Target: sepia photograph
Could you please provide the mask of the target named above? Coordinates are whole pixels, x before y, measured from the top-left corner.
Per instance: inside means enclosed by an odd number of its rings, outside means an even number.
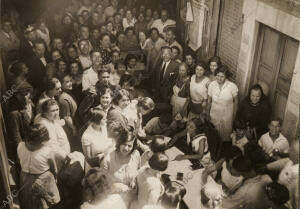
[[[300,76],[300,0],[0,0],[0,209],[299,209]]]

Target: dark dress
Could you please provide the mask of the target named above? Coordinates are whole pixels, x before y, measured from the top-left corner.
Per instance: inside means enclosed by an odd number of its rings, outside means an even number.
[[[251,128],[256,128],[257,139],[259,139],[261,135],[267,132],[268,130],[268,123],[270,119],[272,113],[272,109],[270,104],[267,99],[267,97],[262,97],[260,102],[256,105],[255,106],[251,104],[249,97],[246,97],[240,104],[238,108],[236,119],[246,122],[250,127]]]

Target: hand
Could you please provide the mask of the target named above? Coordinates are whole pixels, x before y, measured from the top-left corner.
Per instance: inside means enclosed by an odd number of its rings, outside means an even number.
[[[174,160],[179,161],[184,160],[184,155],[180,154],[181,155],[177,155]]]
[[[129,191],[130,189],[128,186],[122,183],[114,183],[111,189],[111,193],[123,193]]]
[[[169,147],[173,146],[174,144],[177,140],[178,139],[177,136],[175,136],[170,140],[169,141],[167,144]]]

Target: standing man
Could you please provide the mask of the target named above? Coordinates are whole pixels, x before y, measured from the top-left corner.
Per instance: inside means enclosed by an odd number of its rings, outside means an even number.
[[[166,30],[168,26],[176,26],[176,21],[173,20],[168,18],[168,14],[167,10],[164,10],[164,8],[161,12],[161,18],[154,21],[151,27],[152,28],[156,28],[160,31],[158,32],[163,35],[164,38],[166,35]]]
[[[160,60],[158,61],[154,71],[151,77],[152,77],[152,89],[153,95],[157,96],[156,100],[158,101],[156,102],[170,103],[170,100],[172,92],[172,87],[174,83],[176,77],[178,73],[178,63],[172,60],[171,59],[171,48],[169,47],[163,47],[162,50],[162,56]]]
[[[168,44],[169,47],[172,48],[174,46],[178,47],[179,51],[179,58],[182,62],[183,56],[183,49],[181,45],[176,41],[176,37],[175,32],[173,29],[169,28],[168,28],[166,32],[166,37],[165,39]]]

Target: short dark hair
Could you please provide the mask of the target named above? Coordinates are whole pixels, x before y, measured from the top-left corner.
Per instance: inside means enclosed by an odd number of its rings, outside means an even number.
[[[45,101],[41,104],[41,108],[42,114],[43,114],[47,112],[51,106],[57,105],[58,107],[58,104],[56,100],[52,99],[49,99]]]
[[[282,126],[282,119],[279,117],[273,117],[269,120],[269,124],[274,121],[279,122],[280,126]]]
[[[154,31],[156,31],[159,35],[159,31],[156,27],[152,27],[149,32],[150,34]]]
[[[60,82],[59,79],[55,78],[50,78],[52,79],[48,79],[46,83],[45,88],[46,91],[53,90],[55,87],[56,89],[56,84]]]
[[[155,106],[155,104],[153,100],[149,97],[140,97],[139,96],[137,105],[147,111],[148,110],[153,110]]]
[[[135,32],[134,27],[130,26],[126,28],[125,31],[126,36],[127,34],[130,30],[135,34]]]
[[[121,90],[117,91],[115,97],[114,97],[112,102],[114,103],[112,104],[118,105],[120,100],[124,97],[122,96],[125,96],[129,98],[130,98],[130,95],[128,91],[124,89],[119,89]]]
[[[120,137],[116,139],[116,150],[120,151],[120,146],[125,143],[127,142],[134,141],[133,146],[131,153],[136,149],[137,145],[137,139],[135,135],[132,131],[127,129],[126,127],[125,129],[121,130],[120,133]]]
[[[121,88],[124,84],[124,83],[128,83],[127,82],[131,85],[129,86],[133,86],[135,85],[135,81],[133,76],[128,74],[124,74],[121,78],[120,80],[120,84]]]
[[[242,156],[240,156],[235,159],[234,159],[232,163],[232,167],[239,172],[243,173],[247,173],[251,171],[252,171],[253,167],[253,165],[251,161],[248,157]]]
[[[172,45],[171,50],[174,49],[178,51],[178,54],[182,53],[181,52],[179,48],[180,47],[175,46],[173,46]]]
[[[195,68],[196,70],[197,66],[202,67],[206,73],[208,70],[208,68],[205,62],[203,61],[199,61],[195,64]]]
[[[233,124],[233,128],[234,130],[241,129],[246,129],[247,128],[247,124],[242,120],[235,120]]]
[[[15,61],[10,68],[10,72],[12,72],[15,76],[19,76],[22,72],[22,66],[27,64],[24,63],[26,62],[18,61],[20,60],[16,61]]]
[[[33,46],[36,47],[36,45],[41,44],[45,45],[43,46],[46,47],[45,41],[43,39],[39,38],[37,39],[33,42]]]
[[[265,186],[265,192],[269,200],[275,203],[275,204],[282,205],[286,203],[290,199],[289,194],[289,192],[287,188],[283,185],[276,182],[273,182]]]
[[[91,112],[91,115],[89,121],[98,125],[100,125],[103,118],[104,118],[104,114],[100,113],[102,112],[96,111],[98,112]]]
[[[214,56],[210,58],[208,62],[208,67],[211,63],[212,62],[216,62],[219,68],[220,67],[222,66],[221,58],[217,56]]]
[[[217,68],[215,72],[215,76],[219,73],[223,73],[227,79],[231,77],[232,75],[232,74],[229,69],[228,66],[224,65],[222,66]]]
[[[226,161],[229,162],[229,160],[233,160],[238,157],[243,155],[243,154],[240,148],[236,146],[229,146],[231,147],[227,147],[229,148],[225,150],[225,152],[224,156]]]
[[[164,136],[160,135],[155,135],[151,143],[150,144],[150,148],[153,153],[163,152],[167,149],[167,145],[165,141]]]
[[[99,53],[100,55],[101,56],[102,56],[102,52],[101,54],[100,50],[94,49],[90,52],[90,57],[92,57],[94,53]]]
[[[154,153],[149,160],[149,164],[150,168],[155,169],[153,170],[161,171],[161,172],[166,170],[168,166],[169,159],[168,156],[162,153]]]

